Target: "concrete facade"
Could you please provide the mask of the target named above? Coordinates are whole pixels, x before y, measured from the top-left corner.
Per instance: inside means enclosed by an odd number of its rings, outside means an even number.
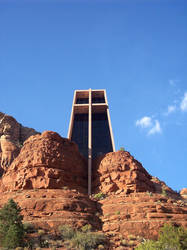
[[[74,95],[69,127],[68,136],[69,139],[77,143],[79,147],[79,151],[88,159],[88,194],[91,194],[92,163],[92,159],[102,154],[115,151],[115,147],[109,111],[107,99],[105,90],[94,90],[90,89],[88,90],[75,90]]]

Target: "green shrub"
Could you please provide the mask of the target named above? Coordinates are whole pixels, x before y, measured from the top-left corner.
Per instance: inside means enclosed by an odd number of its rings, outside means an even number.
[[[43,229],[39,229],[38,231],[38,235],[41,236],[45,234],[45,231]]]
[[[10,249],[15,249],[15,248],[23,245],[24,241],[24,237],[25,233],[22,221],[23,217],[24,216],[20,215],[21,209],[14,201],[13,199],[10,199],[7,204],[6,203],[2,209],[0,209],[0,244],[4,247]]]
[[[131,240],[128,242],[128,246],[134,246],[135,244],[133,240]]]
[[[162,195],[166,197],[168,196],[167,192],[163,187],[162,189]]]
[[[36,232],[34,231],[36,230],[33,224],[29,223],[25,223],[24,222],[23,227],[25,231],[25,232],[30,233]]]
[[[167,224],[165,224],[161,229],[159,235],[159,237],[157,241],[149,240],[147,240],[140,244],[136,249],[137,250],[147,250],[151,249],[156,250],[183,250],[187,249],[187,229],[185,229],[181,227],[175,227],[171,225]]]
[[[122,147],[118,150],[124,152],[126,150],[124,149],[126,148]]]
[[[59,230],[64,240],[68,240],[73,238],[75,233],[74,229],[68,225],[62,225],[64,226],[59,226]]]
[[[102,199],[106,198],[106,194],[105,194],[101,192],[100,192],[96,194],[95,193],[94,198],[98,200],[102,200]]]
[[[90,224],[89,226],[88,224],[81,228],[81,231],[75,230],[73,229],[69,226],[68,225],[60,226],[59,229],[60,232],[64,241],[66,241],[66,243],[72,250],[72,248],[84,250],[94,249],[95,248],[99,245],[101,245],[106,242],[104,241],[106,240],[104,235],[100,233],[93,232],[89,231],[91,230]]]
[[[86,232],[90,232],[92,230],[92,226],[89,224],[84,225],[82,228],[81,226],[81,231],[85,233]]]
[[[136,240],[136,236],[132,235],[128,235],[128,239],[131,240]]]
[[[126,240],[124,238],[121,242],[122,247],[123,246],[127,246],[128,244]]]
[[[77,231],[73,238],[71,240],[71,246],[74,247],[78,249],[86,250],[95,248],[99,245],[103,243],[105,240],[105,238],[103,234],[101,234],[93,232],[89,232],[85,233]]]
[[[120,211],[116,211],[115,213],[116,215],[120,215]]]
[[[138,250],[158,250],[161,248],[158,248],[159,246],[158,242],[151,240],[145,240],[144,242],[139,245],[137,245],[139,246],[134,249]]]

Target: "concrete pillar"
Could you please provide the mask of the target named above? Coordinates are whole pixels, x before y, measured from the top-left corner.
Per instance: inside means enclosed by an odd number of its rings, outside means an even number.
[[[91,195],[91,186],[92,170],[92,92],[90,88],[89,91],[89,107],[88,124],[88,195]]]

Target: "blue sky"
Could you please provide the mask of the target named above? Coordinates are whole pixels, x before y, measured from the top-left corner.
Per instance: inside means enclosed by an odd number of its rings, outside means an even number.
[[[0,0],[0,111],[4,112],[15,117],[19,122],[26,126],[32,127],[41,132],[45,130],[54,130],[65,138],[67,134],[74,89],[106,89],[109,105],[116,148],[125,147],[136,159],[140,161],[150,174],[159,178],[175,190],[179,190],[187,186],[187,60],[187,0],[141,0],[105,1],[89,0],[85,1],[41,0]]]

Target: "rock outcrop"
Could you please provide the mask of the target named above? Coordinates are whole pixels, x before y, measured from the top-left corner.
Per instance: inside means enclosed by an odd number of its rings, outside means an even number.
[[[0,138],[0,145],[2,153],[1,158],[1,168],[5,170],[7,170],[7,169],[15,158],[18,156],[20,149],[20,147],[15,143],[11,141],[10,135],[2,135]]]
[[[96,193],[100,191],[107,194],[118,191],[119,193],[123,191],[128,194],[134,192],[143,192],[148,191],[153,192],[155,191],[155,187],[151,179],[152,178],[139,162],[132,157],[129,152],[122,151],[115,152],[109,153],[96,159],[93,166],[94,172],[94,177],[93,188]]]
[[[187,202],[187,188],[183,188],[180,192],[180,194]]]
[[[30,128],[24,127],[16,121],[13,117],[0,112],[0,164],[1,162],[0,169],[0,174],[2,175],[4,169],[5,172],[12,162],[17,156],[24,141],[32,135],[37,134],[39,133],[35,131],[36,130]]]
[[[152,177],[135,158],[129,154],[131,153],[124,151],[119,151],[117,152],[109,153],[96,159],[93,166],[94,172],[94,176],[93,189],[96,194],[98,193],[102,194],[99,202],[101,209],[103,226],[102,229],[110,239],[112,243],[111,249],[115,249],[118,247],[123,247],[123,249],[133,249],[143,238],[156,239],[158,236],[159,229],[166,223],[170,223],[187,227],[187,206],[181,196],[170,188],[162,181],[155,177]],[[185,194],[185,190],[181,193]],[[124,242],[126,243],[124,247]]]
[[[11,197],[16,202],[17,202],[22,209],[22,213],[24,217],[24,222],[32,224],[37,228],[41,228],[51,233],[58,232],[58,226],[66,224],[76,228],[80,228],[86,224],[91,224],[96,230],[101,229],[101,222],[97,215],[97,203],[89,199],[87,195],[71,189],[61,188],[63,189],[43,189],[21,190],[9,192],[0,193],[1,197],[0,204],[1,208]]]
[[[25,141],[23,146],[19,154],[9,167],[7,172],[4,175],[2,179],[2,189],[12,191],[22,189],[52,189],[57,188],[59,189],[65,186],[86,192],[87,182],[87,172],[86,161],[83,156],[79,153],[77,145],[69,140],[63,138],[55,132],[46,131],[41,134],[35,135],[30,137]]]
[[[169,196],[165,196],[161,194],[147,192],[127,194],[124,192],[120,194],[113,194],[108,196],[104,199],[98,202],[101,204],[102,214],[103,230],[110,239],[112,244],[112,249],[116,249],[120,246],[124,248],[121,249],[132,249],[139,243],[144,239],[157,239],[159,230],[165,223],[169,223],[187,228],[187,207],[183,200],[170,198]],[[124,240],[126,243],[126,248],[123,244]]]

